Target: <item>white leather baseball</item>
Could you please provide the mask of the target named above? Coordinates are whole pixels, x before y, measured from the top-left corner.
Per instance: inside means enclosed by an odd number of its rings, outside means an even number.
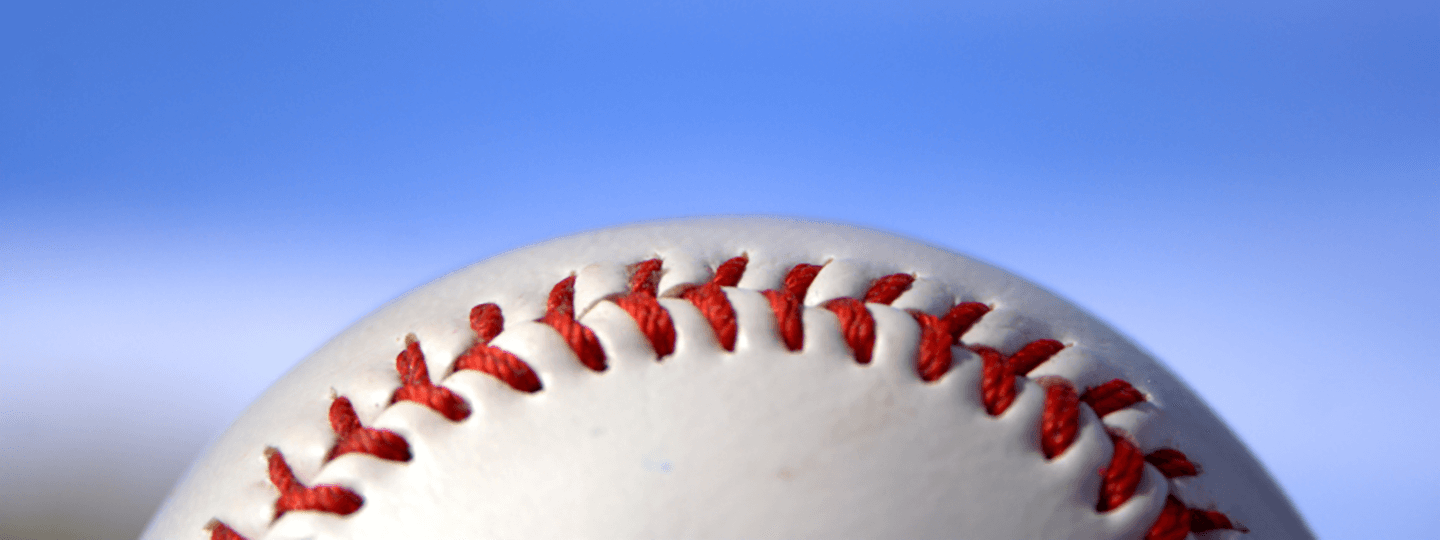
[[[725,218],[652,223],[563,238],[494,257],[421,287],[357,323],[293,369],[254,403],[192,468],[145,530],[145,539],[652,538],[1281,539],[1313,536],[1262,467],[1202,402],[1160,364],[1078,308],[1008,273],[950,252],[873,231],[829,224],[762,218]],[[403,387],[399,369],[423,365],[429,378]],[[604,360],[582,351],[588,327]],[[632,314],[657,301],[662,308],[638,323]],[[666,318],[673,327],[673,353],[664,341]],[[340,432],[379,444],[341,442]],[[785,312],[787,294],[804,304]],[[518,365],[532,369],[536,390]],[[733,343],[723,326],[733,319]]]

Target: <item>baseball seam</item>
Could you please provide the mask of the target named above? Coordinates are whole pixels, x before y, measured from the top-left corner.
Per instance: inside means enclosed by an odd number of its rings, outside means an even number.
[[[975,352],[982,359],[981,398],[988,415],[1002,414],[1017,397],[1019,380],[1067,346],[1053,339],[1037,339],[1009,355],[989,347],[966,344],[961,337],[992,308],[979,302],[961,302],[939,316],[916,310],[909,311],[921,329],[915,372],[922,381],[935,382],[952,368],[954,345]],[[1090,407],[1098,418],[1145,401],[1145,395],[1121,378],[1079,392],[1070,381],[1056,375],[1035,378],[1045,390],[1045,404],[1040,420],[1041,450],[1046,460],[1061,456],[1077,438],[1082,407]],[[1148,464],[1169,480],[1201,474],[1201,469],[1178,450],[1162,447],[1145,453],[1124,432],[1108,429],[1114,449],[1110,463],[1098,471],[1101,481],[1096,512],[1111,511],[1133,497]],[[543,389],[543,382],[525,360],[490,344],[503,330],[504,318],[500,306],[489,302],[472,308],[469,320],[476,341],[451,364],[450,372],[473,370],[489,374],[521,392],[534,393]],[[629,292],[609,298],[633,319],[661,361],[675,351],[676,330],[668,312],[658,303],[662,260],[650,259],[630,266]],[[819,305],[837,315],[842,336],[857,363],[869,364],[875,343],[875,323],[865,304],[890,305],[916,281],[911,274],[892,274],[875,279],[861,298],[840,297]],[[338,485],[304,486],[296,477],[279,449],[267,448],[269,479],[279,493],[273,512],[274,520],[294,509],[345,516],[361,509],[365,500],[353,491]],[[680,286],[674,295],[691,302],[709,323],[721,348],[733,352],[738,332],[736,313],[722,289],[738,285],[749,260],[744,255],[719,264],[709,282]],[[362,426],[348,397],[334,397],[328,417],[336,438],[324,461],[349,453],[365,453],[384,460],[406,462],[412,458],[407,440],[394,432]],[[432,382],[417,339],[411,333],[395,362],[401,384],[389,402],[411,401],[431,409],[455,423],[467,419],[472,409],[453,391]],[[538,321],[556,330],[583,366],[600,373],[607,369],[606,353],[593,331],[578,321],[574,304],[575,276],[571,275],[552,287],[544,314]],[[787,273],[782,288],[762,291],[770,305],[781,341],[791,352],[803,349],[802,299],[824,265],[798,264]],[[1246,531],[1220,512],[1185,506],[1172,489],[1158,518],[1147,531],[1146,540],[1180,540],[1192,532],[1226,529]],[[237,531],[215,518],[206,525],[212,540],[246,540]]]

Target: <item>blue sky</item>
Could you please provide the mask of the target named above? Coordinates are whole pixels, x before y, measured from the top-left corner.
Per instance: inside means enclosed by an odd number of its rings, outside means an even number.
[[[476,259],[558,235],[633,221],[707,214],[777,214],[846,222],[892,231],[965,252],[1020,273],[1089,308],[1164,359],[1220,411],[1270,468],[1324,538],[1434,538],[1440,469],[1426,451],[1440,442],[1429,404],[1440,369],[1432,342],[1440,326],[1440,6],[1423,2],[1007,2],[1002,5],[860,2],[746,2],[355,2],[50,2],[0,6],[0,161],[0,366],[0,538],[133,535],[185,463],[260,391],[309,350],[388,299]],[[43,475],[53,486],[16,491]]]

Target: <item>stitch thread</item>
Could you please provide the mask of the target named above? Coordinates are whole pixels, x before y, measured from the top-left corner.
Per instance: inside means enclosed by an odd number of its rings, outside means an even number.
[[[1051,376],[1036,379],[1046,393],[1040,424],[1041,450],[1048,460],[1065,453],[1078,435],[1080,404],[1090,407],[1100,417],[1145,401],[1145,396],[1122,378],[1077,393],[1073,385],[1063,378]],[[1101,482],[1097,512],[1114,510],[1134,496],[1147,462],[1168,478],[1198,475],[1201,469],[1178,450],[1163,447],[1145,455],[1125,434],[1110,429],[1113,451],[1110,463],[1099,471]],[[472,308],[469,323],[476,336],[474,344],[454,361],[452,371],[475,370],[489,374],[524,392],[538,392],[543,386],[532,368],[513,354],[488,345],[504,329],[501,307],[489,302]],[[980,302],[961,302],[939,317],[911,309],[921,333],[916,359],[916,374],[926,382],[937,381],[953,366],[952,346],[966,347],[961,337],[992,308]],[[982,358],[981,399],[991,416],[1004,413],[1017,397],[1019,379],[1066,347],[1057,340],[1043,339],[1030,342],[1008,357],[993,347],[967,346]],[[819,306],[836,314],[843,338],[858,364],[870,363],[876,338],[874,321],[865,303],[891,304],[914,284],[913,274],[893,274],[874,280],[861,299],[841,297]],[[662,261],[651,259],[632,265],[629,292],[609,299],[628,312],[661,360],[673,353],[676,336],[672,319],[657,300]],[[266,449],[270,481],[281,494],[274,504],[274,519],[293,509],[348,515],[363,506],[362,497],[338,485],[305,486],[298,481],[278,449]],[[469,417],[470,407],[452,391],[431,381],[417,338],[407,334],[404,348],[395,358],[400,383],[390,402],[412,401],[430,408],[454,422]],[[336,397],[328,415],[337,440],[325,458],[326,462],[347,453],[363,453],[393,461],[411,460],[408,443],[394,432],[363,427],[347,397]],[[677,296],[693,303],[709,323],[722,347],[732,352],[738,330],[734,310],[722,288],[737,286],[749,261],[744,255],[723,262],[708,283],[681,287]],[[537,321],[555,329],[583,365],[598,373],[606,369],[606,355],[593,331],[575,319],[574,274],[552,287],[545,314]],[[803,349],[802,302],[823,265],[797,264],[787,274],[781,289],[761,291],[769,303],[781,341],[790,352]],[[1146,540],[1183,540],[1188,533],[1224,529],[1246,531],[1220,512],[1187,507],[1172,494],[1147,533]],[[245,540],[243,536],[214,518],[205,526],[213,540]]]
[[[821,269],[821,265],[799,264],[790,270],[784,279],[782,288],[778,290],[766,290],[761,293],[770,304],[776,325],[776,329],[787,349],[792,352],[801,350],[803,346],[803,323],[801,315],[803,308],[803,299],[809,287]]]
[[[1009,363],[1005,361],[1000,353],[992,349],[982,348],[979,352],[982,359],[981,397],[987,412],[993,416],[1001,414],[1012,404],[1017,394],[1017,382],[1016,375]]]
[[[1195,509],[1188,509],[1190,524],[1190,530],[1193,532],[1205,532],[1213,530],[1226,529],[1238,530],[1242,532],[1249,532],[1245,528],[1234,525],[1227,516],[1220,512]]]
[[[948,326],[941,318],[918,311],[910,311],[913,317],[921,328],[921,333],[916,368],[917,373],[924,382],[934,382],[950,370],[953,360],[952,346],[953,339]]]
[[[798,264],[789,271],[784,281],[784,290],[793,295],[803,302],[808,289],[823,267],[822,265],[806,264]]]
[[[1191,527],[1190,519],[1192,513],[1173,495],[1168,497],[1160,515],[1147,533],[1146,540],[1180,540],[1189,534]]]
[[[863,303],[853,298],[837,298],[827,302],[821,306],[831,311],[837,315],[843,338],[852,350],[856,362],[860,364],[868,364],[871,360],[875,341],[874,322],[872,317]]]
[[[484,372],[497,378],[519,391],[530,393],[538,392],[542,387],[540,380],[531,367],[511,353],[487,344],[503,330],[503,316],[498,305],[491,303],[474,306],[470,315],[471,326],[477,337],[476,342],[454,362],[454,371],[473,370]]]
[[[413,334],[405,336],[406,348],[397,356],[396,364],[402,385],[392,394],[391,404],[403,401],[411,401],[433,409],[452,421],[458,421],[467,418],[470,413],[469,407],[452,391],[447,388],[436,386],[431,382],[423,354],[419,347],[418,341]]]
[[[1144,460],[1139,449],[1124,436],[1112,430],[1110,436],[1113,443],[1113,454],[1109,465],[1101,470],[1102,483],[1101,496],[1097,505],[1097,511],[1104,512],[1115,509],[1133,496],[1143,475]]]
[[[990,311],[990,306],[977,302],[964,302],[950,309],[942,319],[949,329],[952,336],[952,344],[959,344],[963,335],[984,315]]]
[[[787,349],[792,352],[799,351],[803,346],[803,324],[801,318],[802,305],[795,295],[781,290],[766,290],[762,292],[769,303],[776,323],[776,329]]]
[[[1092,407],[1099,417],[1103,417],[1115,411],[1132,406],[1145,400],[1144,396],[1125,380],[1115,379],[1102,385],[1089,389],[1081,396],[1081,400]]]
[[[1157,468],[1162,474],[1168,478],[1195,476],[1200,473],[1199,467],[1193,463],[1182,453],[1176,450],[1167,448],[1161,448],[1146,455],[1146,461]]]
[[[902,294],[909,290],[915,279],[913,275],[905,274],[894,274],[877,279],[867,291],[862,300],[866,303],[873,303],[889,305]]]
[[[714,333],[721,345],[726,351],[733,352],[738,333],[738,326],[734,309],[722,291],[722,287],[732,287],[737,284],[748,262],[747,258],[742,256],[728,260],[718,268],[713,279],[702,286],[690,288],[682,293],[681,297],[689,301],[698,308],[710,324]]]
[[[1072,385],[1067,381],[1058,377],[1046,377],[1040,381],[1046,392],[1045,406],[1041,418],[1041,443],[1042,451],[1047,459],[1053,459],[1071,446],[1078,435],[1080,400]]]
[[[658,303],[657,292],[661,263],[660,259],[651,259],[632,266],[632,275],[629,293],[614,299],[615,303],[630,315],[652,346],[658,360],[662,360],[674,352],[676,336],[673,322],[668,312]]]
[[[557,331],[576,355],[580,362],[593,371],[601,372],[606,369],[606,356],[597,338],[591,329],[580,324],[575,318],[574,293],[575,276],[571,275],[554,286],[547,300],[547,312],[537,321],[548,325]]]
[[[1064,348],[1064,344],[1052,339],[1042,339],[1027,344],[1007,359],[1016,375],[1027,375],[1036,367],[1050,358]]]
[[[273,519],[278,519],[288,511],[297,510],[315,511],[347,516],[359,509],[363,503],[363,499],[357,494],[343,487],[335,485],[320,485],[308,487],[300,483],[278,449],[270,448],[267,452],[269,475],[271,482],[281,493],[275,504]]]
[[[399,435],[387,430],[379,430],[362,426],[349,399],[345,397],[337,397],[332,403],[329,413],[330,424],[337,437],[337,441],[325,457],[326,462],[345,454],[355,452],[369,454],[385,460],[398,461],[409,461],[412,457],[408,443]]]
[[[211,532],[210,540],[246,540],[245,538],[232,529],[216,519],[213,519],[204,527]]]

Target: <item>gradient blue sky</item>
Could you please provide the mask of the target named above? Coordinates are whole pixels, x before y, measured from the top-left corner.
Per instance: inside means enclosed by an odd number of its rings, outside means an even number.
[[[477,259],[553,236],[632,221],[707,214],[762,213],[840,221],[892,231],[965,252],[1020,273],[1087,307],[1160,356],[1197,389],[1255,450],[1323,538],[1437,538],[1440,496],[1439,425],[1433,414],[1440,315],[1440,6],[1432,2],[1019,1],[993,6],[946,2],[354,2],[38,2],[0,7],[0,190],[0,506],[0,539],[133,536],[187,462],[271,381],[331,335],[400,293]]]

